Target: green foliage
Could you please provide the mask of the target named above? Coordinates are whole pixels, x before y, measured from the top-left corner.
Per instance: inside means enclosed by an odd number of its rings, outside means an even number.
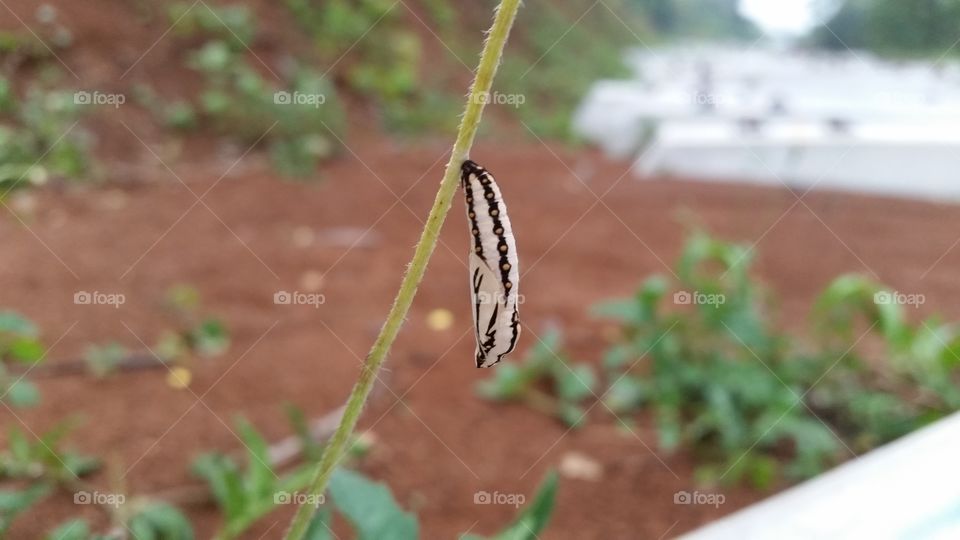
[[[535,495],[533,503],[527,506],[515,522],[500,533],[489,540],[537,540],[545,529],[553,511],[558,483],[558,475],[554,472],[550,472],[542,482]],[[463,535],[462,540],[483,540],[483,538],[475,535]]]
[[[760,30],[751,22],[742,16],[739,11],[739,0],[633,0],[634,5],[643,13],[658,36],[667,39],[686,38],[696,38],[704,40],[730,40],[751,41],[760,37]]]
[[[278,494],[293,492],[305,486],[309,479],[307,469],[301,469],[293,473],[280,476],[270,466],[266,440],[245,420],[238,420],[238,430],[248,451],[246,469],[241,469],[234,460],[227,456],[215,453],[206,454],[195,460],[193,471],[207,482],[224,517],[223,531],[227,537],[235,537],[273,509],[278,500]]]
[[[15,407],[30,407],[36,405],[40,400],[39,392],[35,385],[21,376],[15,376],[9,373],[6,366],[11,363],[21,364],[28,367],[34,365],[42,360],[46,351],[39,339],[37,330],[33,323],[13,311],[0,311],[0,399]]]
[[[287,0],[286,4],[298,22],[311,33],[322,53],[336,57],[343,53],[345,44],[353,44],[369,33],[374,26],[382,24],[386,27],[396,22],[397,12],[393,11],[394,3],[387,0],[362,0],[358,1],[336,0],[321,2],[317,0]]]
[[[593,396],[597,381],[594,372],[590,365],[574,362],[562,353],[561,334],[556,330],[549,330],[529,352],[521,363],[506,362],[494,369],[490,379],[481,382],[478,386],[478,391],[481,396],[494,401],[522,401],[532,407],[557,417],[570,426],[579,426],[586,416],[582,403]],[[541,390],[544,386],[552,390],[552,395]]]
[[[306,487],[312,472],[308,462],[287,473],[277,473],[269,463],[268,446],[264,439],[247,421],[237,420],[238,431],[247,449],[246,465],[242,467],[229,457],[214,453],[202,455],[194,463],[193,471],[207,482],[224,517],[224,523],[218,538],[232,538],[240,535],[259,519],[275,509],[278,504],[313,504],[318,510],[305,538],[315,540],[328,539],[332,536],[329,528],[334,510],[349,522],[359,540],[416,540],[419,536],[419,525],[415,515],[402,509],[386,485],[371,480],[356,471],[340,468],[333,473],[328,488],[330,505],[324,496],[313,501],[304,499],[298,491]],[[531,540],[544,529],[551,513],[557,485],[556,474],[551,474],[540,487],[533,503],[497,539]]]
[[[26,510],[48,494],[50,490],[49,486],[42,484],[36,484],[25,489],[17,490],[0,490],[0,536],[5,536],[14,518]]]
[[[197,356],[206,358],[218,356],[229,348],[230,340],[229,332],[219,319],[200,315],[200,294],[191,286],[181,284],[173,286],[167,291],[164,303],[175,324],[176,329],[165,331],[156,347],[157,354],[165,360],[174,361],[184,360],[191,356]]]
[[[79,118],[79,107],[75,102],[73,93],[59,90],[49,90],[38,84],[31,85],[22,99],[16,96],[6,78],[0,77],[0,195],[16,188],[44,184],[52,178],[80,178],[90,171],[91,161],[87,143],[79,128],[73,127]]]
[[[865,48],[878,53],[893,56],[929,56],[940,57],[952,48],[956,40],[956,30],[960,15],[960,2],[938,0],[917,0],[909,3],[896,0],[847,0],[825,24],[813,30],[808,38],[809,44],[815,47],[842,51],[848,48]]]
[[[256,34],[255,24],[248,8],[242,5],[226,6],[211,6],[205,3],[195,4],[179,2],[170,6],[168,15],[175,32],[182,36],[192,36],[201,35],[225,41],[235,50],[243,50],[251,44]]]
[[[116,368],[128,354],[128,350],[121,344],[114,342],[110,342],[103,345],[98,345],[92,344],[87,347],[84,353],[83,358],[89,372],[98,378],[102,378],[114,372]]]
[[[58,483],[71,483],[79,477],[90,473],[99,468],[100,464],[98,459],[61,449],[62,439],[74,428],[70,422],[62,422],[34,441],[32,436],[14,427],[9,429],[7,447],[0,454],[0,478],[6,478],[48,481]]]
[[[89,540],[91,536],[89,525],[85,520],[79,519],[72,519],[56,527],[45,536],[45,540]]]
[[[265,144],[277,170],[288,176],[308,176],[314,172],[318,162],[333,155],[337,146],[333,134],[342,132],[344,124],[343,112],[334,87],[325,76],[303,67],[296,61],[290,61],[282,76],[270,70],[269,79],[262,74],[264,68],[247,49],[256,36],[256,28],[248,9],[243,6],[216,7],[180,4],[169,14],[181,36],[203,39],[189,54],[186,64],[203,76],[204,88],[196,99],[165,103],[146,89],[141,89],[139,99],[169,126],[183,130],[202,125],[243,145]]]
[[[248,422],[239,420],[238,429],[248,451],[246,467],[242,469],[229,457],[219,454],[207,454],[196,460],[193,470],[207,481],[224,516],[223,536],[234,537],[240,534],[256,521],[274,509],[277,504],[312,503],[293,497],[308,484],[311,471],[309,466],[302,466],[289,473],[279,475],[269,463],[270,458],[266,441]],[[356,528],[360,538],[416,538],[417,522],[413,516],[401,510],[386,487],[366,479],[357,473],[339,469],[331,480],[330,493],[334,505]],[[318,537],[327,530],[318,521],[314,535]],[[312,502],[319,507],[325,503],[323,497]]]
[[[359,540],[410,540],[418,538],[418,524],[414,515],[406,512],[400,508],[389,490],[385,485],[368,480],[358,473],[344,469],[337,469],[331,478],[329,486],[329,492],[335,506],[354,527]]]
[[[160,502],[145,500],[134,504],[135,511],[124,519],[125,528],[131,532],[133,540],[194,540],[193,528],[190,523],[180,511],[170,505]]]
[[[503,95],[522,96],[522,104],[515,106],[501,104],[495,106],[516,116],[539,138],[570,138],[570,123],[573,110],[596,79],[622,77],[628,74],[622,60],[625,48],[641,45],[637,39],[652,39],[652,35],[638,12],[624,2],[610,2],[609,6],[625,21],[620,23],[602,4],[584,14],[581,8],[569,10],[569,6],[542,2],[536,10],[522,10],[516,24],[527,31],[516,36],[512,46],[513,50],[503,63],[498,90]]]
[[[798,479],[812,476],[843,458],[849,450],[864,451],[902,435],[960,407],[956,385],[957,350],[960,340],[952,325],[938,325],[932,320],[915,327],[906,322],[899,305],[874,301],[883,288],[860,277],[842,276],[823,293],[813,312],[815,337],[812,350],[777,329],[775,316],[766,311],[763,295],[748,274],[749,249],[717,241],[696,233],[687,245],[676,268],[677,284],[660,275],[647,280],[632,299],[598,305],[596,314],[621,322],[624,336],[606,352],[605,365],[612,381],[604,399],[608,407],[618,415],[646,406],[654,412],[662,448],[688,447],[701,459],[700,478],[706,481],[733,481],[745,479],[765,487],[781,478]],[[886,358],[860,358],[853,329],[862,317],[886,347]],[[677,308],[668,311],[663,304],[671,295]]]
[[[149,499],[137,499],[116,509],[116,519],[130,534],[131,540],[194,540],[193,528],[185,516],[177,509],[167,504]],[[106,540],[111,537],[93,534],[87,521],[80,519],[72,519],[53,529],[45,538],[49,540]]]
[[[441,126],[431,125],[431,121],[442,120],[442,112],[456,114],[453,108],[436,109],[436,105],[447,105],[419,79],[423,59],[421,43],[418,34],[406,28],[400,15],[405,11],[395,3],[387,0],[334,0],[321,2],[317,0],[287,0],[286,4],[302,27],[313,39],[324,64],[342,64],[338,74],[350,88],[372,100],[380,107],[387,127],[395,131],[414,132],[429,127],[436,129]],[[434,5],[434,12],[444,16],[443,10]]]
[[[252,144],[263,138],[278,169],[285,174],[306,175],[313,171],[317,162],[332,155],[335,145],[328,135],[331,130],[335,133],[342,129],[343,119],[334,88],[328,80],[313,72],[298,68],[281,89],[269,84],[245,58],[222,41],[210,41],[191,55],[189,64],[205,76],[206,86],[197,105],[201,118],[209,121],[217,132],[228,135],[245,144]]]

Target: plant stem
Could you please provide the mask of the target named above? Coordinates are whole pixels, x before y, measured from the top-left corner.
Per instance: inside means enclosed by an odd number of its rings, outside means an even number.
[[[496,9],[494,21],[486,40],[449,161],[420,239],[385,323],[367,356],[358,379],[348,399],[343,417],[334,435],[325,449],[308,490],[310,494],[318,496],[324,492],[331,475],[342,456],[379,371],[405,319],[438,240],[440,231],[455,194],[461,165],[468,158],[507,39],[519,8],[520,0],[502,0]],[[304,536],[315,510],[311,505],[301,505],[295,515],[285,536],[286,540],[299,540]]]

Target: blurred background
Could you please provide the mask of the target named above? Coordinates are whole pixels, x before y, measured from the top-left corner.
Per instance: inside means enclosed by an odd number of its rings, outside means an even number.
[[[786,537],[776,524],[824,537],[950,538],[960,519],[948,482],[959,401],[960,185],[954,176],[960,162],[960,0],[829,0],[528,0],[517,18],[471,157],[495,174],[508,205],[519,250],[523,333],[516,353],[492,370],[476,370],[466,262],[469,238],[459,194],[416,300],[361,421],[360,430],[326,497],[312,497],[303,488],[385,316],[434,198],[495,3],[438,0],[0,1],[0,234],[0,538],[280,538],[298,503],[319,508],[310,538],[637,538],[674,538],[736,513],[699,538]],[[854,515],[868,516],[877,530],[850,529]],[[895,484],[882,471],[906,471]]]

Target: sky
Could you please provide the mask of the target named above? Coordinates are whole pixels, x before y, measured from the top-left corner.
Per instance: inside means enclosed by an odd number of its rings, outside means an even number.
[[[813,5],[816,0],[741,0],[740,5],[741,13],[755,22],[759,26],[770,33],[787,33],[794,34],[803,32],[809,28],[815,23]]]

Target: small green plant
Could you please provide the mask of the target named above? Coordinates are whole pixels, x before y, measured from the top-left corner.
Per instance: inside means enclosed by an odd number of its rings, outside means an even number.
[[[7,533],[15,518],[27,510],[50,493],[50,486],[43,484],[35,484],[31,486],[23,489],[8,489],[0,490],[0,535],[6,536]]]
[[[273,470],[268,453],[268,445],[261,435],[245,420],[239,420],[237,428],[249,452],[245,471],[230,457],[216,453],[206,454],[195,460],[193,471],[207,482],[225,519],[219,538],[233,538],[240,534],[257,520],[271,511],[280,500],[278,494],[291,493],[301,489],[308,481],[307,471],[303,470],[280,476]]]
[[[169,7],[168,17],[173,23],[173,30],[179,35],[184,37],[205,36],[227,42],[235,50],[243,50],[252,43],[256,35],[256,27],[252,15],[247,7],[243,5],[219,6],[212,6],[205,3],[198,3],[176,2]]]
[[[538,488],[533,503],[526,508],[513,524],[500,533],[490,538],[489,540],[537,540],[545,529],[552,513],[558,484],[558,477],[555,472],[550,472]],[[484,537],[473,535],[464,535],[462,540],[483,540]]]
[[[191,286],[180,284],[171,287],[166,294],[164,305],[174,321],[176,329],[164,332],[155,349],[163,360],[182,363],[194,356],[205,358],[217,356],[226,351],[230,343],[229,334],[224,324],[217,318],[200,315],[200,294]]]
[[[478,384],[478,391],[481,396],[494,401],[519,401],[545,413],[557,417],[571,427],[579,426],[585,419],[586,414],[582,406],[583,402],[593,397],[597,381],[595,373],[589,365],[572,361],[562,353],[562,338],[559,330],[549,330],[520,363],[505,362],[494,370],[489,379]]]
[[[32,84],[21,99],[14,94],[8,79],[0,77],[0,194],[4,195],[17,188],[44,184],[50,180],[63,178],[72,179],[80,178],[90,172],[92,160],[86,139],[80,128],[74,126],[79,118],[79,109],[72,92],[46,89],[42,84]]]
[[[129,351],[122,345],[115,342],[111,342],[101,345],[92,344],[88,346],[83,355],[83,359],[87,366],[88,371],[97,378],[103,378],[113,373],[116,369],[129,354]]]
[[[308,538],[329,538],[331,521],[334,510],[348,520],[360,539],[393,538],[399,540],[416,540],[419,536],[419,525],[415,516],[400,507],[387,486],[373,481],[359,473],[342,467],[337,469],[331,478],[327,495],[310,496],[300,493],[309,481],[310,462],[281,474],[271,465],[267,442],[249,423],[242,419],[237,422],[238,431],[247,449],[246,465],[241,467],[230,457],[215,453],[200,456],[194,463],[194,472],[206,481],[224,517],[224,523],[216,538],[236,538],[258,520],[274,510],[281,504],[311,504],[318,510],[310,525]],[[556,477],[552,474],[541,488],[534,502],[506,532],[496,538],[533,538],[545,527],[551,510],[556,488]]]
[[[133,540],[161,539],[166,540],[194,540],[193,529],[189,521],[179,510],[165,503],[147,498],[139,497],[110,510],[117,529],[128,531]],[[102,540],[113,536],[93,534],[87,521],[83,519],[72,519],[54,528],[46,537],[49,540]]]
[[[71,484],[77,479],[98,469],[101,463],[96,458],[61,449],[63,439],[73,428],[73,422],[62,422],[37,439],[14,427],[10,428],[8,435],[7,448],[0,452],[0,478],[20,479],[65,484]]]
[[[0,311],[0,399],[15,407],[29,407],[38,404],[40,396],[37,387],[23,376],[15,376],[9,372],[7,365],[13,363],[29,367],[39,363],[44,358],[45,350],[38,337],[38,330],[32,322],[12,311]]]
[[[638,39],[650,41],[653,37],[636,10],[626,2],[616,1],[594,12],[573,11],[559,5],[544,5],[543,9],[528,11],[518,23],[528,30],[520,38],[514,54],[504,61],[501,93],[514,96],[514,105],[502,105],[498,108],[507,110],[524,123],[537,137],[573,140],[570,128],[573,112],[589,89],[598,79],[622,77],[629,74],[623,61],[623,49],[638,45]],[[576,58],[576,68],[572,69],[571,61]],[[603,35],[605,39],[597,40],[596,35]],[[610,16],[614,11],[620,15]]]
[[[446,97],[446,88],[436,91],[437,86],[422,80],[423,74],[421,67],[423,60],[422,44],[418,34],[405,27],[401,15],[404,11],[393,2],[382,0],[347,1],[287,0],[286,4],[300,24],[314,40],[322,62],[328,64],[339,63],[338,77],[350,88],[371,100],[381,111],[385,126],[392,131],[411,133],[422,132],[425,128],[439,129],[447,126],[456,113],[455,100]],[[351,57],[340,63],[345,50]],[[434,8],[435,13],[443,12]]]
[[[4,537],[15,517],[26,512],[31,506],[51,493],[56,487],[67,488],[80,485],[80,478],[94,472],[100,468],[100,461],[94,457],[83,455],[63,448],[62,440],[73,428],[72,423],[64,421],[45,433],[38,436],[10,427],[7,437],[7,447],[0,451],[0,480],[7,480],[26,485],[22,489],[0,490],[0,537]]]
[[[906,323],[899,305],[874,302],[874,295],[885,289],[860,277],[839,277],[823,294],[813,312],[816,339],[795,338],[779,330],[762,292],[749,275],[750,250],[696,233],[689,241],[676,268],[677,284],[660,275],[648,279],[633,298],[602,304],[595,313],[622,323],[622,338],[606,353],[605,364],[611,382],[603,401],[616,414],[626,414],[645,406],[653,410],[662,448],[669,450],[682,446],[691,449],[701,462],[698,474],[706,482],[748,480],[760,487],[769,486],[781,478],[805,479],[840,461],[852,449],[867,450],[906,433],[960,406],[955,388],[958,341],[952,325],[937,325],[931,321],[915,327]],[[872,323],[865,332],[876,331],[890,356],[870,361],[860,356],[852,329],[860,316]],[[672,298],[672,311],[663,306]]]
[[[256,27],[249,11],[243,6],[214,7],[177,4],[169,15],[183,39],[200,40],[188,55],[187,65],[202,76],[204,88],[196,100],[178,99],[167,103],[147,88],[139,88],[137,98],[167,125],[182,130],[193,129],[199,125],[208,126],[217,133],[244,145],[264,143],[278,172],[290,176],[310,176],[319,162],[332,156],[338,148],[336,141],[345,124],[343,111],[335,88],[327,78],[289,58],[281,76],[271,71],[271,75],[282,80],[273,80],[262,75],[262,67],[251,60],[249,48],[256,35]]]

